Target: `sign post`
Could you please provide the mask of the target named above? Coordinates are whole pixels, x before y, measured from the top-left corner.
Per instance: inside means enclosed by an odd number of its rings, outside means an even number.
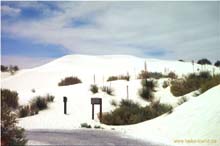
[[[94,121],[94,106],[95,104],[99,104],[100,106],[100,123],[102,120],[102,99],[100,98],[91,98],[92,110],[92,118]]]
[[[67,103],[66,105],[67,101],[67,97],[63,97],[64,107],[64,114],[67,114]]]

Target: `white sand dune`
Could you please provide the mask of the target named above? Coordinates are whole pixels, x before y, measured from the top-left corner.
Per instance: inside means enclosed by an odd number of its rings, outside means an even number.
[[[19,104],[26,104],[35,96],[49,93],[55,96],[55,101],[49,105],[49,109],[42,111],[37,115],[19,119],[19,125],[27,129],[72,129],[79,128],[81,123],[87,122],[94,125],[99,123],[96,115],[94,122],[91,119],[91,110],[90,97],[100,97],[103,101],[103,112],[111,111],[114,107],[109,103],[113,100],[119,103],[123,99],[127,99],[126,87],[129,86],[129,99],[139,103],[144,106],[149,104],[138,96],[137,92],[140,87],[140,80],[135,79],[143,68],[145,60],[147,64],[147,70],[151,72],[159,72],[167,74],[170,70],[181,76],[193,72],[193,68],[192,63],[188,62],[170,61],[140,58],[124,55],[93,56],[81,55],[67,55],[42,66],[31,69],[23,70],[14,75],[1,80],[1,84],[2,88],[7,88],[12,90],[16,90],[19,94]],[[138,124],[127,126],[111,126],[101,125],[107,129],[111,129],[113,127],[117,130],[122,131],[134,137],[178,145],[178,143],[173,143],[174,140],[183,139],[209,139],[207,138],[216,139],[220,146],[220,136],[219,132],[220,122],[220,108],[218,108],[220,101],[220,86],[216,86],[205,93],[197,97],[193,97],[193,92],[185,96],[191,100],[176,108],[170,115],[163,115],[155,119]],[[158,80],[156,96],[161,102],[175,105],[179,99],[171,94],[169,88],[162,88],[163,81],[168,79],[165,78]],[[100,87],[104,85],[111,86],[114,90],[114,97],[100,91],[99,93],[93,94],[89,91],[90,85],[94,83],[94,74],[96,83]],[[81,84],[59,87],[57,82],[68,76],[77,76],[82,80]],[[120,80],[110,82],[106,82],[108,77],[114,75],[126,75],[128,72],[132,79],[129,82]],[[201,65],[195,64],[194,69],[196,73],[198,69],[208,70],[212,73],[220,73],[219,69],[213,66],[209,65],[205,67],[201,67]],[[67,109],[68,115],[63,115],[63,96],[68,97]],[[95,112],[97,115],[99,107],[96,107]],[[35,94],[30,90],[35,89]]]

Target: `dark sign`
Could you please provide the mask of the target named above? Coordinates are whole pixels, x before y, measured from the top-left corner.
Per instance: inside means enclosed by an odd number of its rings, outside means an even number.
[[[100,98],[91,98],[91,104],[101,104],[102,103],[102,99]]]
[[[100,98],[91,98],[92,110],[92,118],[94,121],[94,106],[95,104],[99,104],[100,106],[100,123],[102,120],[102,99]]]

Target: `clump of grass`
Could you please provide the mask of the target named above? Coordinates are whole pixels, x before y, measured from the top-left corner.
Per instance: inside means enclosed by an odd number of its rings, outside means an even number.
[[[80,83],[82,83],[82,81],[77,77],[66,77],[66,78],[61,80],[58,84],[58,86],[63,86],[72,85]]]
[[[97,129],[102,129],[102,127],[98,125],[95,125],[94,128]]]
[[[179,99],[177,104],[180,105],[189,100],[184,96]]]
[[[90,86],[90,90],[93,94],[98,93],[98,86],[94,84]]]
[[[113,95],[113,90],[114,92],[113,88],[107,86],[103,86],[101,89],[104,93],[105,92],[109,95]]]
[[[84,128],[91,128],[91,125],[90,125],[86,123],[81,123],[81,127]]]
[[[116,101],[115,100],[111,100],[110,104],[115,107],[118,105]]]

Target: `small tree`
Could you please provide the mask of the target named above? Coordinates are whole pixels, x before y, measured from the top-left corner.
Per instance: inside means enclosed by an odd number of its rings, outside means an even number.
[[[7,89],[1,89],[1,102],[5,102],[3,103],[7,104],[7,106],[14,109],[18,107],[18,93],[14,91],[11,91]]]
[[[3,65],[1,65],[1,71],[4,72],[8,71],[8,67]]]
[[[8,107],[3,101],[1,111],[1,144],[4,146],[14,146],[16,145],[23,146],[25,145],[27,141],[24,134],[24,129],[21,128],[16,126],[17,121],[16,119],[16,115],[12,113],[10,107]]]
[[[214,65],[217,67],[220,67],[220,60],[217,60]]]
[[[212,64],[211,61],[207,60],[209,59],[204,58],[197,61],[199,62],[196,63],[203,65],[209,64],[210,66]]]

